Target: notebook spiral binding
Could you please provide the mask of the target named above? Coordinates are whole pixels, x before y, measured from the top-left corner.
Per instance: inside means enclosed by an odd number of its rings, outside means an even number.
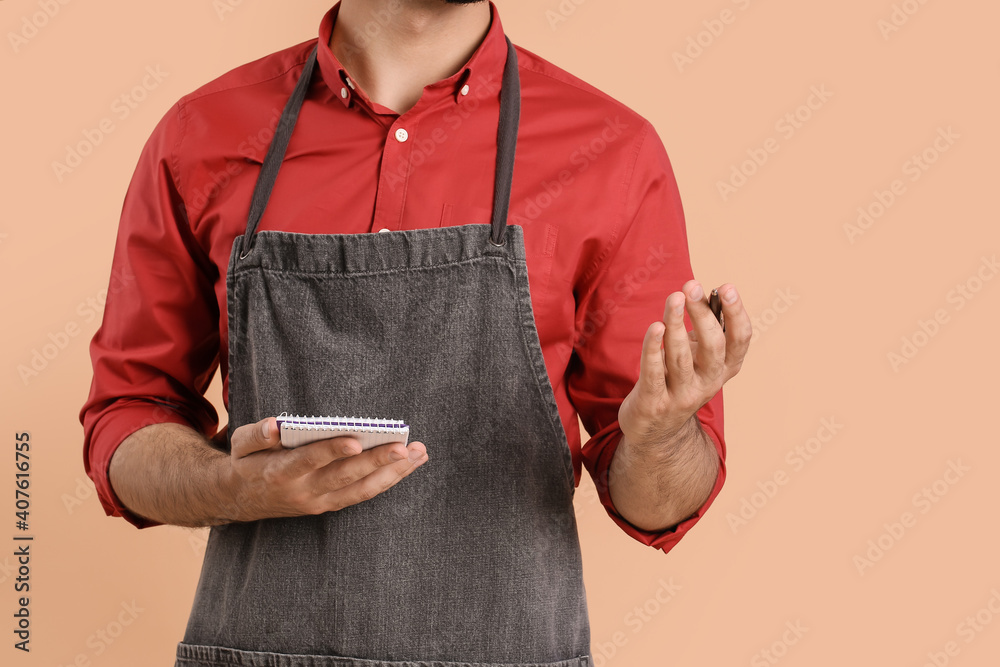
[[[298,430],[348,430],[360,432],[383,433],[398,433],[409,427],[401,420],[363,418],[355,416],[329,416],[323,417],[299,415],[289,415],[284,411],[277,418],[278,424],[283,428]]]

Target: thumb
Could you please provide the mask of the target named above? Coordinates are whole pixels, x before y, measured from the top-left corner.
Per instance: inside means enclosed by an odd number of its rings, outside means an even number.
[[[232,453],[237,459],[255,452],[273,448],[280,444],[280,436],[275,417],[268,417],[258,422],[241,426],[234,431],[232,442]]]
[[[664,360],[661,348],[663,336],[665,331],[665,326],[662,322],[656,321],[649,326],[644,337],[642,353],[640,359],[639,389],[642,396],[659,397],[663,392],[666,386]]]

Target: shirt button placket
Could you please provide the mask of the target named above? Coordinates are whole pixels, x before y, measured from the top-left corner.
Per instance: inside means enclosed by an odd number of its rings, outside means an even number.
[[[402,164],[409,160],[409,147],[405,145],[410,137],[409,133],[404,127],[396,127],[391,133],[385,149],[381,173],[383,180],[379,187],[379,200],[376,206],[376,214],[372,229],[381,232],[399,228],[401,210],[401,204],[400,199],[405,188],[397,181],[401,178],[405,178],[409,171]],[[396,145],[392,145],[393,140]]]

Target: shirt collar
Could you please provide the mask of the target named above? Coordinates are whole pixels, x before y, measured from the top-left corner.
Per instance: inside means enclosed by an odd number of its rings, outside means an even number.
[[[489,0],[491,22],[486,36],[466,63],[453,75],[425,87],[420,105],[437,102],[441,98],[450,97],[452,102],[457,105],[497,94],[501,87],[502,75],[507,55],[507,46],[505,36],[496,6]],[[330,44],[334,24],[341,4],[340,0],[323,16],[319,29],[317,63],[323,79],[333,95],[349,108],[353,100],[360,102],[378,113],[395,114],[392,110],[373,102],[361,91],[355,87],[346,70],[333,53]]]

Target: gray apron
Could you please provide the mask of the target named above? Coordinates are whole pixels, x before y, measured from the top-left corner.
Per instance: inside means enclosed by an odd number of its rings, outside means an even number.
[[[245,234],[235,239],[227,272],[229,342],[228,443],[237,427],[281,413],[399,418],[410,424],[411,438],[427,444],[429,461],[391,489],[370,500],[322,515],[234,523],[212,527],[186,633],[177,648],[177,666],[360,667],[591,666],[590,633],[573,501],[574,481],[571,455],[541,351],[530,298],[522,227],[506,224],[521,100],[516,55],[510,41],[502,86],[493,223],[364,234],[305,234],[257,229],[316,65],[314,48],[290,98],[258,177]]]

